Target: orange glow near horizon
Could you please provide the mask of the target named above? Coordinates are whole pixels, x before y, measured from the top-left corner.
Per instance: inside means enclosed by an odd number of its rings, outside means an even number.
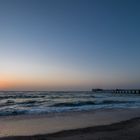
[[[0,90],[56,90],[71,89],[71,87],[77,88],[76,87],[80,88],[81,85],[86,85],[90,83],[86,81],[85,81],[79,76],[77,77],[80,77],[75,79],[75,77],[70,75],[69,75],[62,73],[64,74],[51,74],[47,76],[42,77],[37,75],[25,75],[16,75],[4,74],[0,76]]]
[[[0,90],[69,90],[73,89],[82,90],[87,89],[87,90],[93,87],[102,87],[100,88],[109,87],[109,89],[111,84],[113,88],[117,86],[122,87],[119,85],[123,85],[127,82],[126,81],[125,79],[123,82],[121,78],[116,79],[116,81],[111,80],[113,79],[107,79],[107,81],[105,76],[103,81],[101,77],[97,75],[93,77],[89,77],[88,75],[82,75],[82,73],[76,73],[76,72],[71,74],[70,72],[68,73],[64,72],[60,71],[62,72],[57,72],[55,73],[51,72],[47,74],[42,75],[36,74],[38,75],[32,74],[34,75],[20,74],[2,73],[2,75],[0,75]]]
[[[7,81],[1,80],[0,81],[0,89],[7,89],[13,86],[13,83]]]

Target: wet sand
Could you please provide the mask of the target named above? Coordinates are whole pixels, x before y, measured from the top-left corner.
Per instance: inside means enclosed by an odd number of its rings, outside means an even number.
[[[50,115],[32,116],[24,116],[10,117],[0,118],[0,134],[1,138],[0,139],[7,140],[42,140],[92,140],[113,139],[111,140],[118,139],[127,139],[127,140],[131,139],[135,140],[136,139],[140,139],[140,118],[136,118],[136,117],[140,117],[140,109],[117,109],[113,110],[102,110],[98,111],[67,113],[61,114],[63,113],[54,114]],[[136,119],[131,119],[134,118]]]
[[[21,136],[13,137],[1,138],[0,140],[140,140],[140,118],[137,118],[129,120],[125,121],[122,121],[122,122],[109,125],[98,126],[85,128],[80,129],[70,130],[60,132],[52,134],[45,135],[29,136]]]

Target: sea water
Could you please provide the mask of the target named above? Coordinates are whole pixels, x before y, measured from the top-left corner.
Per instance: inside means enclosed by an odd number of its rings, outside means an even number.
[[[1,91],[0,94],[0,116],[18,115],[31,114],[44,114],[56,112],[80,111],[85,111],[98,109],[117,108],[139,108],[140,106],[140,95],[138,94],[125,94],[105,93],[96,93],[88,91]]]

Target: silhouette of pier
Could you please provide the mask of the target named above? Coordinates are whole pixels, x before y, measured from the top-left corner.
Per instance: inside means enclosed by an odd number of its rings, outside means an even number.
[[[140,94],[140,89],[92,89],[92,92],[107,93],[119,93],[126,94],[124,93],[129,94]]]

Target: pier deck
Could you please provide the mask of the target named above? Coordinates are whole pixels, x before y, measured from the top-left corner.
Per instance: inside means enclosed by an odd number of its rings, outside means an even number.
[[[123,93],[136,94],[140,94],[140,89],[112,89],[108,90],[104,89],[92,89],[92,92],[98,92],[103,93],[103,92],[107,93],[105,92],[116,93]]]

